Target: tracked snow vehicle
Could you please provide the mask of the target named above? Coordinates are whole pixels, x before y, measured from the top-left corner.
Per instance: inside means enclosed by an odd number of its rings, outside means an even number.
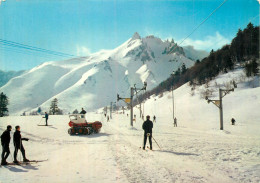
[[[93,133],[99,133],[101,129],[102,125],[102,123],[98,121],[92,122],[87,122],[86,117],[85,119],[85,114],[72,114],[74,115],[69,115],[70,121],[68,125],[72,128],[70,128],[68,129],[68,133],[71,135],[81,134],[84,135],[89,135]]]

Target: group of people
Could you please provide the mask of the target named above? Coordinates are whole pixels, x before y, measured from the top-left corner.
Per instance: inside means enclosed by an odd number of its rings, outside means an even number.
[[[19,163],[17,159],[17,154],[19,149],[21,152],[23,157],[23,161],[25,162],[29,162],[29,161],[26,157],[25,150],[22,143],[23,140],[27,141],[30,139],[26,138],[23,138],[21,137],[20,126],[16,126],[15,129],[16,130],[13,135],[14,152],[14,163]],[[6,161],[10,153],[10,149],[9,146],[11,139],[11,135],[10,133],[12,129],[12,126],[10,125],[8,125],[6,130],[2,133],[1,138],[2,151],[1,160],[1,165],[6,165],[9,163]]]

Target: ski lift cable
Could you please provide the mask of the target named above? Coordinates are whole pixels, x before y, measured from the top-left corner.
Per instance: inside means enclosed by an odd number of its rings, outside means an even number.
[[[41,53],[45,53],[45,54],[57,56],[62,57],[69,57],[66,55],[62,55],[57,53],[46,51],[45,51],[38,49],[34,49],[27,47],[22,46],[8,43],[2,42],[0,40],[0,45],[5,46],[6,46],[14,48],[23,49],[36,52]]]
[[[203,50],[207,50],[212,49],[212,46],[215,45],[216,45],[225,39],[223,36],[220,40],[215,43],[213,43],[208,47],[205,49]],[[250,20],[246,22],[250,22],[256,18],[259,17],[259,14],[255,16],[253,18],[249,19]],[[246,25],[246,24],[245,23],[245,25]]]
[[[63,56],[63,55],[66,56],[75,56],[70,54],[54,51],[50,50],[37,47],[33,46],[31,46],[24,44],[15,42],[2,39],[0,39],[0,43],[3,44],[10,46],[11,46],[27,49],[29,48],[36,51],[42,51],[47,52],[51,54],[55,54]]]
[[[50,59],[50,60],[54,58],[49,55],[42,55],[45,53],[37,53],[37,54],[34,52],[29,51],[29,50],[25,52],[26,51],[22,51],[18,49],[8,47],[0,46],[0,50],[7,51],[15,52],[16,53],[28,55],[40,57]]]
[[[0,39],[0,44],[8,46],[20,48],[25,49],[41,52],[45,52],[46,53],[55,55],[60,56],[66,57],[70,56],[71,57],[76,55],[74,55],[61,52],[54,51],[50,50],[37,47],[24,44],[12,41],[4,40],[5,39]]]
[[[15,52],[16,53],[28,55],[44,58],[51,60],[53,60],[55,57],[60,59],[62,57],[58,57],[54,55],[47,54],[43,52],[36,52],[32,50],[30,50],[22,51],[21,49],[13,47],[8,47],[4,45],[1,45],[0,43],[0,50],[7,51]],[[72,59],[76,61],[82,61],[86,59],[86,57],[78,57],[74,58],[66,58],[68,59]]]
[[[203,24],[216,12],[219,8],[225,4],[228,0],[224,0],[218,7],[209,14],[207,18],[206,18],[197,26],[192,30],[190,34],[183,39],[179,44],[179,46],[188,38]],[[170,51],[169,54],[172,53],[173,53],[173,52],[177,47],[177,43],[175,47],[175,48]]]

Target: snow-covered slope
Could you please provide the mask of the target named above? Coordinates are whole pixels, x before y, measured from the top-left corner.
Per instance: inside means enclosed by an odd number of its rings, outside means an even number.
[[[25,111],[29,111],[40,106],[44,110],[48,110],[52,99],[57,98],[59,103],[58,106],[65,112],[71,112],[77,108],[84,107],[88,110],[96,109],[109,104],[111,101],[115,101],[117,92],[128,97],[129,93],[129,88],[135,84],[140,87],[145,80],[148,84],[148,89],[155,87],[162,81],[169,77],[170,74],[184,63],[189,67],[193,65],[193,61],[185,57],[182,48],[178,47],[173,54],[167,54],[167,51],[177,46],[174,42],[164,41],[153,36],[149,36],[145,38],[141,38],[136,32],[132,38],[128,40],[120,46],[112,50],[105,50],[92,54],[88,57],[84,58],[78,58],[56,62],[47,62],[36,67],[24,74],[11,80],[4,86],[0,90],[2,92],[6,93],[10,100],[9,110],[11,114],[20,114]]]
[[[260,120],[260,114],[258,110],[260,107],[260,85],[259,77],[251,78],[246,77],[243,69],[239,68],[225,74],[221,74],[213,80],[208,83],[208,85],[197,86],[192,91],[192,87],[186,84],[174,91],[174,106],[175,116],[178,120],[180,126],[187,126],[202,130],[215,130],[220,128],[219,115],[219,109],[214,104],[206,102],[205,97],[206,90],[208,90],[209,99],[219,99],[219,88],[225,89],[229,89],[233,88],[233,81],[237,82],[237,88],[234,89],[234,92],[231,92],[224,97],[223,100],[224,130],[231,131],[235,130],[237,134],[242,129],[243,133],[247,133],[254,136],[254,135],[258,136]],[[150,112],[150,113],[162,118],[167,118],[172,112],[173,105],[172,98],[172,92],[166,92],[160,96],[153,96],[145,102],[145,111]],[[231,118],[235,118],[237,122],[238,127],[230,126]],[[247,123],[251,125],[246,126]]]
[[[27,71],[20,70],[22,71],[4,71],[0,70],[0,87],[2,87],[4,85],[11,79],[25,73]]]
[[[56,183],[79,182],[103,182],[108,183],[112,182],[125,183],[139,182],[178,183],[258,183],[260,179],[260,135],[259,131],[260,123],[260,95],[259,78],[245,78],[242,70],[238,69],[232,72],[220,75],[208,85],[208,89],[213,90],[211,98],[218,98],[218,87],[224,88],[229,87],[230,81],[235,80],[238,85],[235,91],[223,97],[224,117],[224,131],[219,130],[219,113],[218,108],[200,97],[200,91],[207,89],[203,86],[197,87],[193,95],[191,91],[191,87],[186,84],[174,91],[175,107],[175,115],[178,120],[178,127],[173,127],[172,110],[172,92],[166,92],[161,96],[153,96],[144,103],[145,115],[156,116],[156,120],[153,124],[153,137],[161,148],[161,150],[153,140],[153,151],[139,149],[143,144],[143,132],[142,127],[143,121],[139,116],[139,111],[135,107],[134,112],[137,116],[132,129],[129,124],[129,110],[123,114],[118,111],[112,114],[112,118],[108,123],[103,114],[87,113],[88,121],[100,120],[103,124],[101,133],[88,136],[77,135],[71,136],[67,134],[69,118],[67,115],[61,116],[50,115],[49,123],[54,126],[42,127],[36,126],[44,121],[41,116],[11,116],[0,118],[0,134],[9,125],[21,125],[22,136],[31,139],[27,142],[23,142],[28,158],[38,160],[47,159],[49,160],[37,164],[33,163],[29,165],[0,167],[0,182]],[[236,120],[236,125],[232,126],[229,121],[233,116]],[[7,162],[12,162],[12,156],[8,156]],[[9,149],[13,152],[14,148],[12,142]],[[17,160],[21,160],[20,151]]]

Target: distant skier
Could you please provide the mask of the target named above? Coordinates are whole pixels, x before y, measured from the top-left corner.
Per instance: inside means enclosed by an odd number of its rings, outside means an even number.
[[[16,130],[13,136],[13,141],[15,149],[14,152],[14,163],[20,163],[17,160],[17,154],[19,149],[22,153],[23,158],[23,162],[28,162],[30,161],[26,158],[25,151],[25,150],[22,143],[23,140],[27,141],[30,139],[26,138],[21,138],[20,130],[20,126],[16,126],[16,128],[15,126]]]
[[[235,121],[236,122],[234,118],[231,119],[231,124],[234,125],[235,125]]]
[[[154,114],[153,118],[153,122],[156,122],[156,116]]]
[[[127,112],[127,116],[128,118],[128,114]]]
[[[148,115],[146,116],[146,120],[143,124],[142,127],[144,131],[144,141],[143,150],[145,150],[146,143],[147,139],[148,136],[149,138],[150,148],[152,151],[152,132],[153,124],[151,120],[150,122],[150,116]]]
[[[81,114],[86,114],[87,113],[84,109],[83,107],[82,110],[80,113]]]
[[[107,116],[107,122],[109,122],[109,116]]]
[[[144,115],[142,113],[142,120],[144,120]]]
[[[45,118],[46,124],[47,127],[48,125],[48,118],[49,114],[48,116],[47,112],[45,112],[45,116],[42,118]]]
[[[177,127],[177,118],[175,116],[174,121],[174,127]]]
[[[13,128],[9,125],[8,125],[6,130],[2,133],[1,138],[2,152],[1,161],[1,165],[6,165],[9,163],[6,161],[10,153],[10,149],[9,147],[11,136],[10,138],[10,133],[12,129]]]
[[[106,113],[104,113],[105,118],[106,117]]]

